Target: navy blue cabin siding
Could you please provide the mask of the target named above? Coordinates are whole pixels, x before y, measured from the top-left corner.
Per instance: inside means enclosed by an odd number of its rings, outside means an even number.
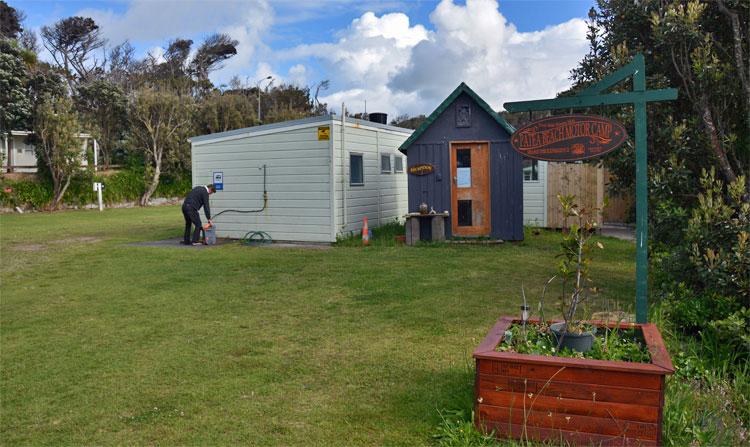
[[[418,212],[420,203],[426,203],[438,212],[448,210],[452,216],[455,211],[451,207],[451,180],[449,150],[450,142],[473,141],[490,143],[490,156],[491,236],[505,240],[523,240],[522,172],[521,157],[512,148],[509,141],[510,136],[507,130],[503,128],[466,93],[461,93],[407,149],[408,166],[431,163],[434,167],[434,173],[422,176],[409,175],[408,190],[409,212]],[[456,127],[456,109],[467,106],[470,110],[470,127]],[[447,225],[447,236],[451,238],[451,225]]]

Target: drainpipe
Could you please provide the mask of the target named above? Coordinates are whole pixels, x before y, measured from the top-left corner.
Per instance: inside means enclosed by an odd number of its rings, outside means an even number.
[[[8,134],[4,134],[3,137],[3,144],[5,157],[6,167],[10,166],[9,160],[8,141]]]
[[[378,181],[378,204],[377,202],[378,208],[378,215],[377,223],[378,221],[378,226],[382,225],[381,218],[381,203],[382,199],[381,197],[383,176],[382,171],[382,166],[380,166],[382,162],[381,157],[380,147],[379,140],[380,131],[376,129],[376,140],[377,162],[379,170]],[[364,165],[363,168],[364,171]]]
[[[15,170],[13,169],[15,158],[14,153],[15,147],[12,132],[8,132],[6,141],[7,149],[7,160],[8,168],[7,172],[11,173]]]
[[[329,195],[331,215],[330,216],[330,232],[331,242],[335,242],[337,238],[337,222],[338,206],[335,190],[336,185],[335,180],[336,171],[335,168],[335,158],[334,137],[335,121],[331,118],[328,122],[330,129],[330,137],[328,142],[328,146],[330,159],[330,173],[329,185],[330,191]]]
[[[342,188],[342,206],[343,210],[342,223],[342,232],[346,232],[347,216],[347,197],[345,161],[345,129],[346,121],[345,116],[346,110],[345,105],[342,101],[341,126],[341,170],[342,178],[341,176]]]

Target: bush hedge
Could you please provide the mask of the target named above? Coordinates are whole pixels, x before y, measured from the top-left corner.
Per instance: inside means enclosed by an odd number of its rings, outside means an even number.
[[[104,203],[110,204],[137,201],[146,189],[145,175],[142,169],[134,168],[128,168],[108,176],[103,176],[88,170],[82,171],[72,179],[63,199],[64,204],[71,206],[82,206],[97,203],[97,196],[92,187],[93,182],[102,182],[105,187],[103,194]],[[14,207],[18,206],[23,208],[42,209],[46,208],[52,201],[52,184],[44,178],[36,179],[13,180],[3,178],[0,182],[0,203],[4,207]],[[153,197],[177,197],[184,196],[191,188],[191,179],[187,176],[176,178],[164,176]]]

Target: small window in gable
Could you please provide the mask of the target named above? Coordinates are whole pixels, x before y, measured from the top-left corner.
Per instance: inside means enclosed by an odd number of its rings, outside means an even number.
[[[391,172],[391,159],[390,155],[381,155],[381,173],[386,173],[390,174]]]

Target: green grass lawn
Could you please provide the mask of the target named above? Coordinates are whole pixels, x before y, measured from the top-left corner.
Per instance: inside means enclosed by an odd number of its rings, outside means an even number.
[[[517,314],[522,283],[529,297],[537,297],[545,281],[554,273],[559,233],[528,234],[524,242],[490,246],[338,246],[327,250],[249,247],[233,243],[206,249],[137,247],[128,243],[180,236],[183,220],[178,207],[0,215],[1,293],[0,300],[0,436],[3,444],[205,444],[304,445],[428,445],[440,420],[439,409],[471,408],[473,379],[471,352],[501,314]],[[607,249],[596,252],[591,274],[602,291],[599,303],[631,303],[634,295],[634,245],[618,240],[600,237]],[[549,298],[549,312],[554,313],[554,302]]]

